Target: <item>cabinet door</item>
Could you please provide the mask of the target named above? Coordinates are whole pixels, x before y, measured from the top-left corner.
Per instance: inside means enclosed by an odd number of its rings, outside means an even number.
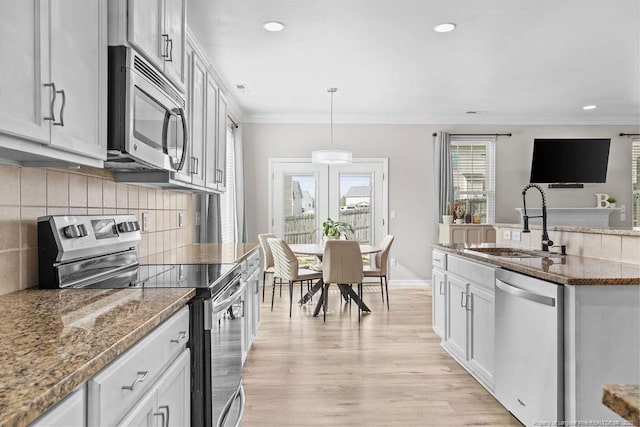
[[[59,403],[30,425],[32,427],[83,427],[86,423],[86,408],[85,391],[84,387],[75,391]]]
[[[432,275],[432,327],[434,332],[442,338],[444,337],[445,329],[446,286],[445,278],[445,274],[442,272],[434,269]]]
[[[448,274],[446,278],[447,286],[447,315],[445,344],[450,351],[462,360],[467,360],[467,355],[466,351],[467,345],[467,316],[466,303],[467,299],[466,288],[466,283]]]
[[[162,416],[157,410],[156,404],[157,394],[156,390],[152,389],[137,403],[118,425],[122,427],[164,427],[165,423],[160,423]]]
[[[205,184],[207,188],[213,189],[217,188],[216,172],[217,166],[216,160],[217,148],[217,123],[218,115],[217,113],[219,89],[211,75],[208,75],[207,80],[206,103],[206,127],[205,150],[206,161],[205,162]]]
[[[204,185],[204,163],[205,158],[204,154],[205,120],[205,108],[206,80],[207,72],[204,63],[195,52],[192,54],[190,98],[192,127],[191,137],[192,149],[191,153],[190,172],[192,176],[192,183],[198,185]]]
[[[466,239],[466,230],[462,227],[451,227],[450,232],[450,243],[457,244],[461,243],[465,243]]]
[[[165,372],[159,381],[157,387],[157,412],[163,413],[166,418],[166,425],[173,426],[187,426],[191,425],[190,409],[191,409],[190,398],[191,394],[190,385],[190,350],[186,349],[182,353]]]
[[[164,24],[163,19],[163,0],[128,0],[128,36],[129,42],[141,52],[146,57],[157,65],[162,70],[164,66],[164,56],[166,48],[166,38],[161,37]]]
[[[221,91],[219,94],[218,115],[218,134],[217,149],[216,162],[218,190],[222,191],[226,190],[226,160],[227,138],[227,99]]]
[[[180,86],[184,84],[185,79],[184,70],[184,56],[186,37],[186,0],[165,0],[164,21],[164,32],[170,40],[169,42],[167,56],[164,63],[164,70],[166,75]]]
[[[192,73],[193,57],[195,54],[192,46],[187,42],[185,54],[185,65],[186,85],[187,89],[186,92],[187,104],[188,136],[187,151],[186,153],[185,162],[181,170],[173,173],[173,178],[177,180],[190,183],[192,179],[190,171],[191,171],[192,162],[190,158],[192,156],[193,134],[192,135],[193,127],[192,113],[191,111],[192,107],[191,103],[192,97],[191,93],[192,81]]]
[[[469,343],[468,356],[471,370],[487,382],[491,389],[493,389],[494,355],[494,346],[495,298],[493,294],[474,285],[470,285],[468,291],[470,296],[469,301]]]
[[[58,91],[54,108],[56,119],[51,129],[51,143],[55,146],[100,159],[106,159],[106,149],[104,137],[106,133],[106,108],[107,60],[106,21],[107,17],[106,2],[99,0],[51,0],[50,35],[51,79],[55,84]]]
[[[28,138],[47,144],[50,138],[50,122],[43,119],[48,116],[51,97],[51,89],[42,85],[50,82],[48,63],[48,13],[46,9],[47,2],[2,0],[2,25],[0,25],[0,38],[3,42],[0,51],[0,63],[3,73],[0,83],[0,92],[2,99],[0,103],[0,132]]]
[[[483,232],[482,228],[478,227],[468,226],[462,230],[466,230],[465,243],[480,243],[484,241],[483,238]]]

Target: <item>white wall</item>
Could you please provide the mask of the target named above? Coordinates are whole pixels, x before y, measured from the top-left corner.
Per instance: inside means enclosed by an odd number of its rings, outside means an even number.
[[[396,237],[391,255],[402,265],[421,278],[428,279],[431,274],[430,243],[437,241],[437,212],[433,170],[433,131],[447,131],[453,133],[513,133],[513,137],[499,137],[497,146],[496,191],[496,222],[518,222],[516,208],[522,205],[521,189],[528,183],[533,142],[535,137],[612,137],[612,143],[607,184],[586,184],[583,190],[544,189],[548,196],[548,205],[556,207],[595,206],[595,193],[603,192],[618,197],[618,204],[630,206],[631,194],[631,139],[618,137],[619,132],[638,133],[638,126],[604,126],[442,125],[346,124],[334,125],[334,144],[336,148],[352,150],[355,157],[389,157],[389,209],[396,211],[396,219],[389,219],[389,232]],[[249,238],[257,241],[257,234],[268,231],[267,215],[268,157],[306,158],[315,149],[329,148],[329,128],[327,124],[243,124],[247,210]],[[539,203],[532,195],[528,205],[536,207]],[[624,225],[631,226],[628,219]]]

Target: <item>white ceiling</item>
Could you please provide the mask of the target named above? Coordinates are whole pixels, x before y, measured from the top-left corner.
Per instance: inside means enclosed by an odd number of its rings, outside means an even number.
[[[639,124],[640,119],[640,0],[234,0],[188,0],[188,24],[229,90],[239,119],[246,122],[325,122],[329,120],[330,96],[325,89],[338,87],[334,100],[334,121],[360,123],[492,123]],[[269,34],[260,25],[267,20],[282,21],[286,26],[283,32]],[[456,31],[443,34],[434,32],[433,27],[442,22],[456,22]],[[249,91],[240,94],[234,87],[238,84],[245,84]],[[485,110],[489,114],[477,115],[464,114],[470,110]],[[597,103],[597,110],[583,111],[581,106]]]

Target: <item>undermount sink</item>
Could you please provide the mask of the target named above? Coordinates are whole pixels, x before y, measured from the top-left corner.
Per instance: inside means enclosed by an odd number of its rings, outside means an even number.
[[[478,252],[487,255],[500,257],[515,258],[538,258],[559,256],[559,254],[537,251],[532,251],[514,248],[505,247],[499,248],[471,248],[465,249],[469,251]]]

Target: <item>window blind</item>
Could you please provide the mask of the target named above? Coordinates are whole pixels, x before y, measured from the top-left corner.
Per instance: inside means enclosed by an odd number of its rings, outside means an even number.
[[[227,126],[226,133],[226,191],[221,196],[221,241],[224,243],[232,243],[237,241],[236,237],[237,233],[236,220],[237,215],[236,208],[236,187],[235,147],[235,136],[231,126]]]
[[[494,221],[495,215],[495,138],[486,139],[452,138],[451,149],[454,189],[454,199],[463,206],[468,213],[480,215],[482,223],[490,223]]]
[[[632,199],[632,226],[635,228],[640,228],[640,157],[640,140],[634,140],[632,146],[632,192],[633,190]]]

